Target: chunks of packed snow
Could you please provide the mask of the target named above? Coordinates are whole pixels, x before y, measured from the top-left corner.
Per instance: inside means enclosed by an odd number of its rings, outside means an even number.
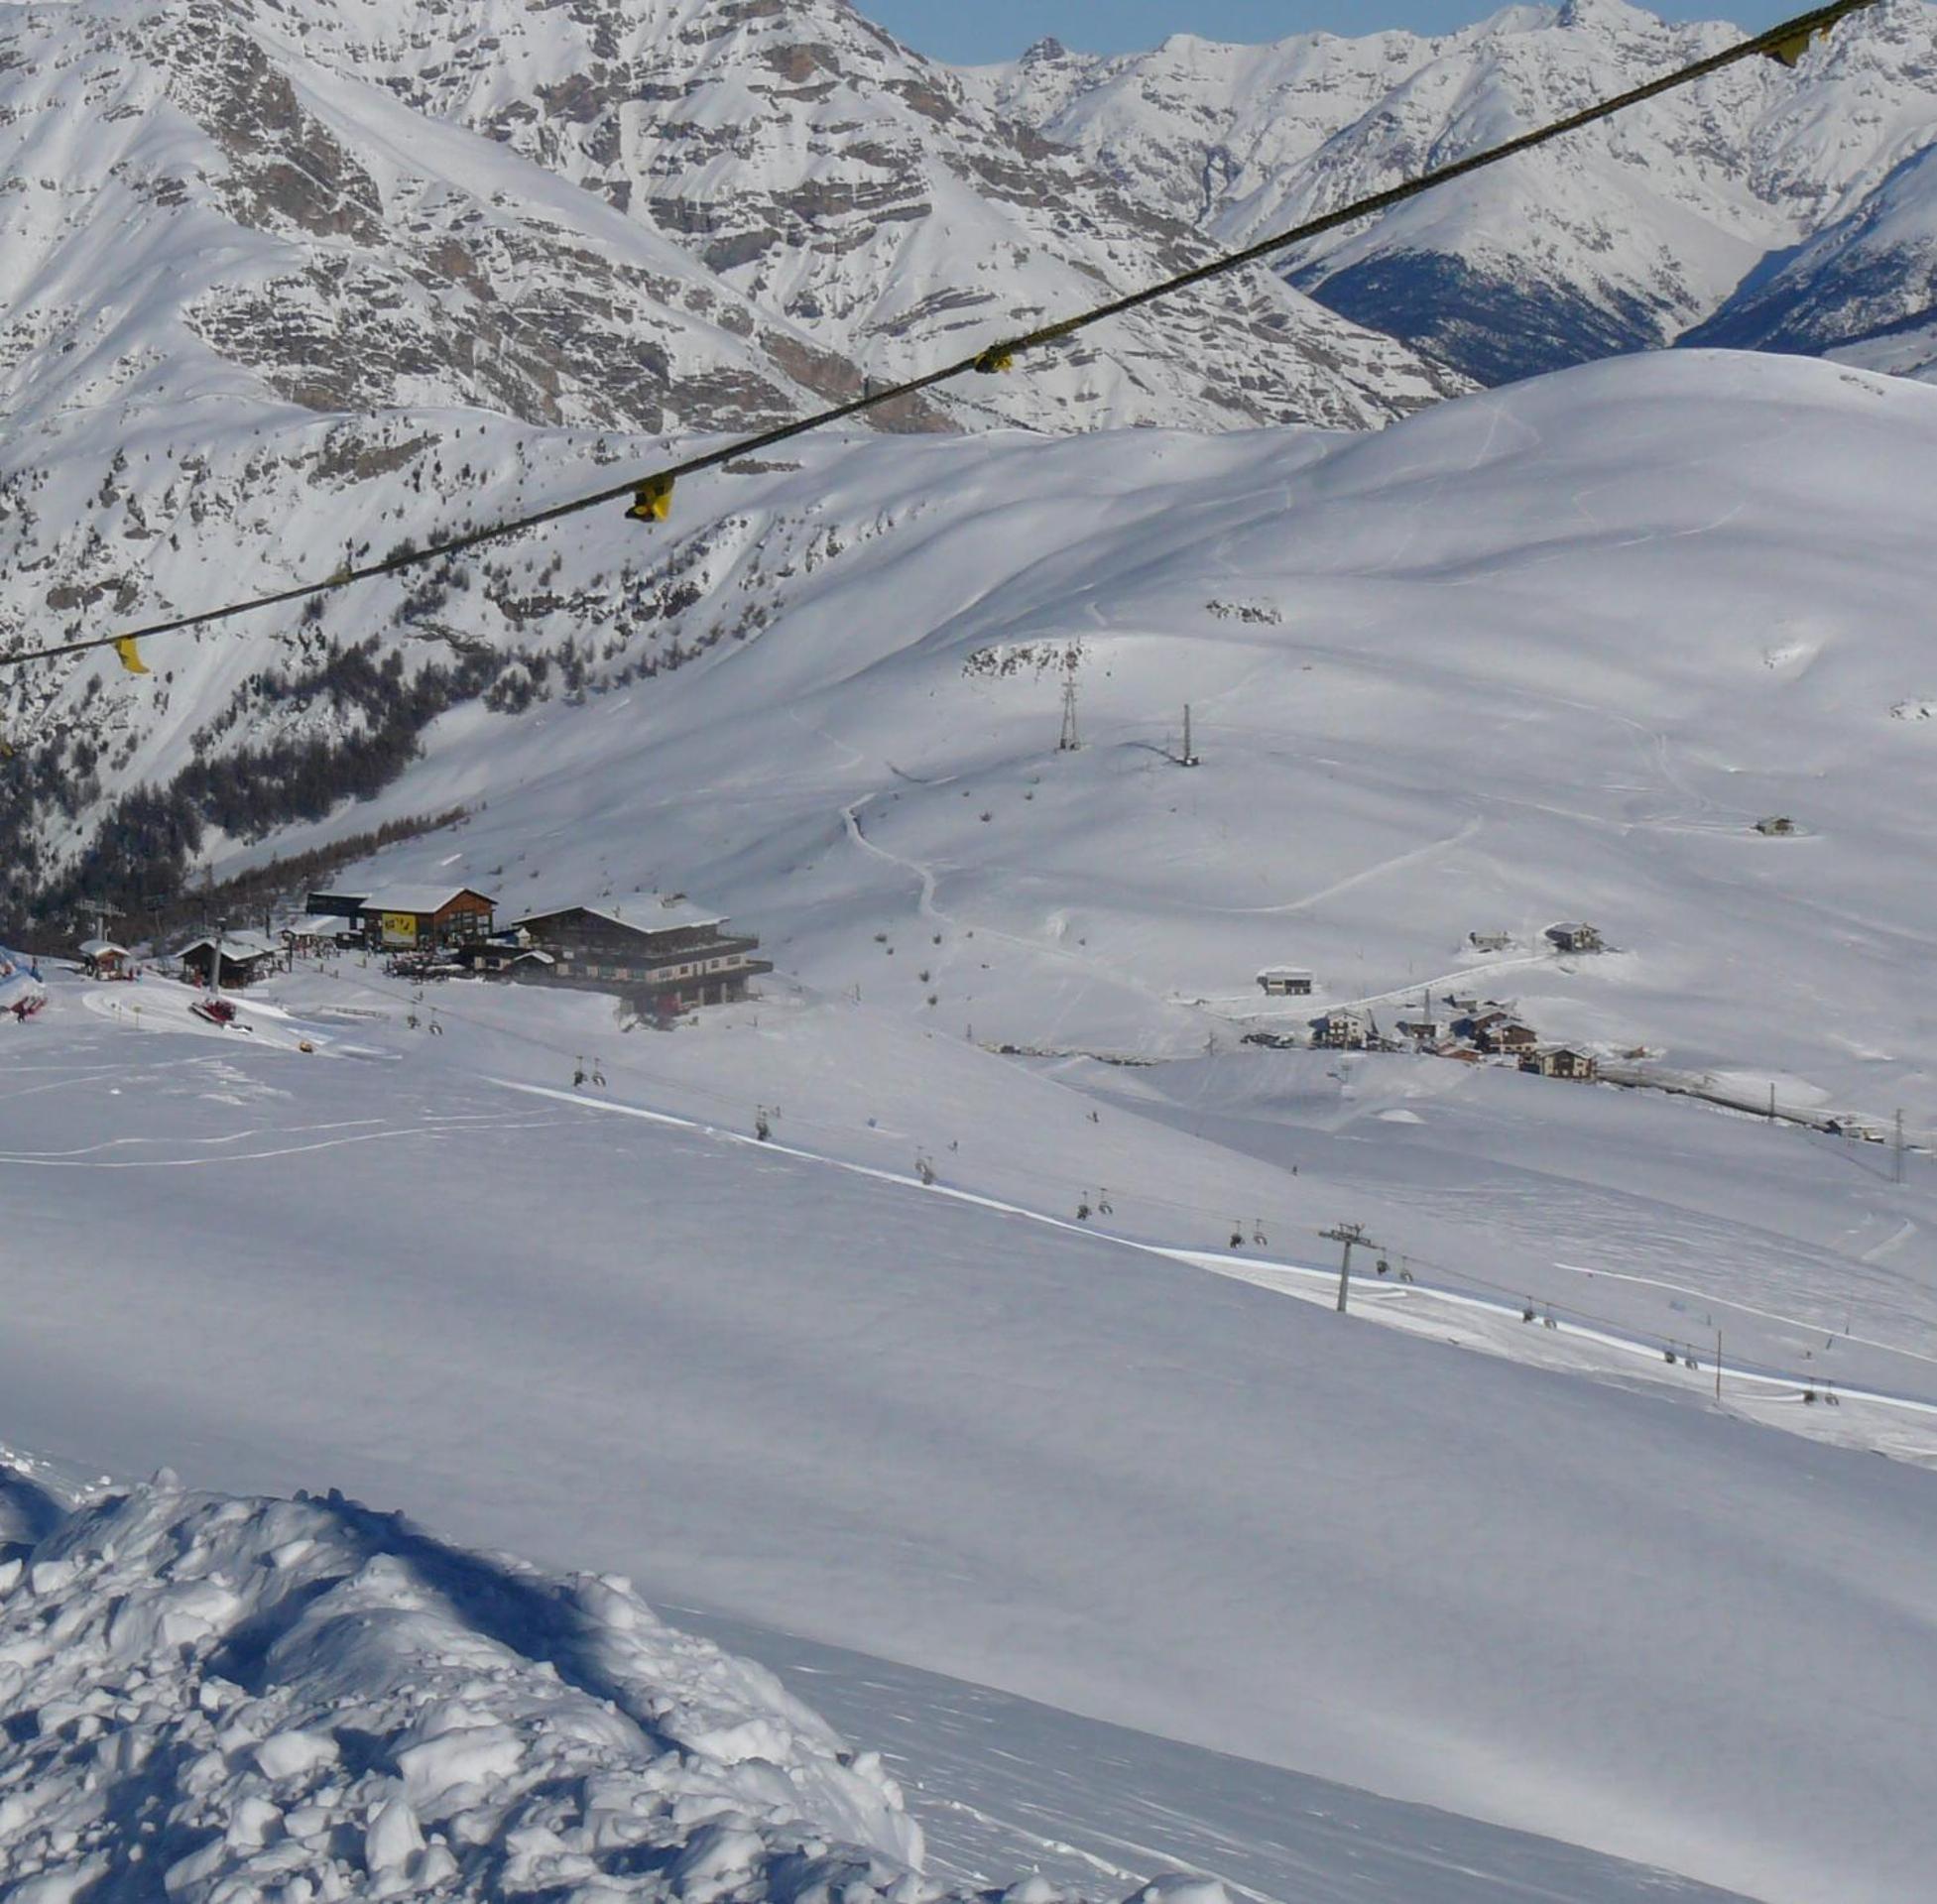
[[[50,1496],[14,1476],[0,1484],[0,1885],[9,1897],[56,1904],[104,1881],[113,1894],[231,1904],[247,1899],[550,1896],[831,1900],[927,1904],[943,1892],[918,1877],[921,1838],[875,1754],[856,1754],[764,1670],[664,1625],[622,1579],[560,1578],[443,1545],[405,1521],[341,1498],[252,1499],[186,1492],[167,1479],[61,1513]]]

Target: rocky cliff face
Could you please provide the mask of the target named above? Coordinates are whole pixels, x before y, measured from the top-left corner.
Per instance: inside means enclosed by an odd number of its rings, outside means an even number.
[[[1899,234],[1930,187],[1913,161],[1937,139],[1937,9],[1920,0],[1891,0],[1845,23],[1792,71],[1758,60],[1316,243],[1286,262],[1291,280],[1346,314],[1391,331],[1490,382],[1617,351],[1669,344],[1708,322],[1712,339],[1814,349],[1912,323],[1930,305],[1929,275],[1884,265],[1871,230],[1885,222]],[[1721,25],[1670,26],[1621,0],[1568,0],[1561,6],[1513,6],[1457,35],[1306,36],[1260,48],[1225,47],[1178,35],[1149,55],[1096,60],[1045,44],[1018,62],[969,75],[982,97],[1083,155],[1129,190],[1226,243],[1249,241],[1512,136],[1732,43],[1739,30]],[[1800,246],[1812,255],[1799,271],[1786,258]]]
[[[584,0],[533,9],[516,0],[444,0],[413,8],[263,0],[263,17],[315,60],[380,83],[420,116],[480,132],[675,240],[754,305],[800,326],[876,381],[893,381],[1117,291],[1168,276],[1209,254],[1205,236],[1165,207],[1121,189],[1080,157],[1002,115],[978,86],[904,48],[840,0]],[[1150,423],[1196,426],[1289,420],[1357,426],[1378,422],[1459,386],[1388,339],[1372,336],[1262,275],[1184,299],[1159,321],[1138,316],[956,401],[993,419],[1052,428]]]

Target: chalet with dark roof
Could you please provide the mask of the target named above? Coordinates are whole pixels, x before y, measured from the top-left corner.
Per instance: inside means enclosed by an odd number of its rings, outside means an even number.
[[[648,897],[617,907],[574,906],[521,918],[491,945],[478,947],[466,957],[476,970],[515,980],[614,993],[655,1015],[669,1016],[688,1009],[745,999],[750,979],[773,970],[772,963],[758,958],[759,938],[730,930],[724,917],[684,901]],[[501,957],[507,947],[515,953],[542,953],[545,961]]]

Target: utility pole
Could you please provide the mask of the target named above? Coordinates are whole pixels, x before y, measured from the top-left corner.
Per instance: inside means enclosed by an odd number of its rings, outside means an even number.
[[[1900,1184],[1904,1181],[1904,1144],[1903,1112],[1899,1107],[1894,1114],[1894,1138],[1893,1181]]]
[[[214,942],[210,958],[209,997],[220,998],[220,967],[226,932],[226,918],[217,918],[215,922]]]
[[[1355,1246],[1377,1248],[1366,1236],[1360,1224],[1341,1224],[1321,1233],[1321,1239],[1341,1243],[1343,1250],[1336,1306],[1336,1313],[1347,1314],[1351,1254]]]
[[[1715,1377],[1715,1399],[1718,1405],[1722,1402],[1722,1357],[1723,1353],[1722,1340],[1722,1332],[1718,1329],[1716,1339]]]
[[[1077,718],[1076,656],[1071,653],[1066,661],[1062,701],[1062,719],[1057,751],[1077,751],[1080,745]]]

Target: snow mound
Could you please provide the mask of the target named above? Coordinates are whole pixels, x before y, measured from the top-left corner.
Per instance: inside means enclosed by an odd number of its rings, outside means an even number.
[[[66,1511],[40,1486],[0,1468],[0,1890],[18,1903],[162,1894],[179,1904],[385,1897],[737,1900],[931,1904],[945,1889],[918,1876],[921,1838],[875,1754],[857,1755],[765,1670],[665,1625],[621,1578],[550,1578],[521,1563],[446,1547],[406,1521],[342,1498],[244,1498],[181,1490],[171,1475]]]

